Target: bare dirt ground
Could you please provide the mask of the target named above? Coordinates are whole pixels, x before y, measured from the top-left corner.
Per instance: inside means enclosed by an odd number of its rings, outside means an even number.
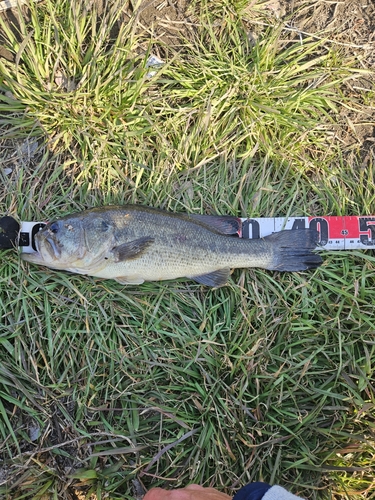
[[[375,63],[375,3],[371,0],[316,1],[312,0],[281,0],[284,18],[289,19],[288,24],[304,33],[315,34],[322,38],[326,38],[335,42],[345,54],[354,57],[358,62],[358,66],[364,69],[369,68],[374,69]],[[374,155],[375,139],[375,111],[368,109],[359,111],[349,110],[342,117],[343,126],[340,138],[344,146],[354,153],[358,155],[364,167]],[[368,90],[374,87],[374,81],[367,76],[353,84],[349,84],[346,91],[352,92],[354,96],[359,94],[364,89]]]
[[[285,24],[286,29],[297,31],[302,36],[313,35],[320,39],[326,39],[328,43],[334,42],[346,56],[352,56],[357,62],[357,66],[363,69],[375,69],[375,4],[373,0],[270,0],[264,3],[264,9],[270,14]],[[169,46],[178,44],[178,38],[181,34],[188,37],[194,25],[189,9],[191,3],[187,0],[146,0],[141,3],[140,14],[140,20],[150,33]],[[348,110],[341,116],[342,128],[339,139],[354,161],[354,155],[364,168],[373,157],[375,145],[375,110],[359,109]],[[360,96],[361,90],[374,88],[374,80],[368,77],[364,78],[342,91],[350,92],[361,100]],[[249,1],[249,7],[253,2]]]

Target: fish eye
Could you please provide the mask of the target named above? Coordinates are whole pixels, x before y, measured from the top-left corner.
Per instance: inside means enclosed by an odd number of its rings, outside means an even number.
[[[55,234],[58,232],[59,226],[57,222],[52,223],[49,227],[49,231]]]

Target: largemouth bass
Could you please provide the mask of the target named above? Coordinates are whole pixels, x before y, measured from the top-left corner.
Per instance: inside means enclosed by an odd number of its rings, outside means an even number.
[[[235,217],[178,214],[136,205],[126,205],[95,208],[61,218],[47,224],[35,237],[36,253],[22,255],[23,260],[56,269],[103,278],[114,279],[123,284],[140,284],[145,281],[166,280],[186,277],[208,286],[219,287],[227,282],[231,268],[245,268],[256,267],[270,270],[287,271],[301,271],[319,266],[322,261],[320,256],[313,252],[317,245],[318,233],[309,229],[285,230],[257,240],[235,238],[241,220]]]

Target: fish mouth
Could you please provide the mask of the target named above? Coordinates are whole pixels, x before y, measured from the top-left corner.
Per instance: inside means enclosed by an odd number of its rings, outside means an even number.
[[[21,255],[22,259],[28,262],[36,264],[49,266],[55,268],[60,268],[59,261],[62,253],[60,248],[59,243],[49,236],[37,234],[34,240],[35,247],[36,251],[31,253],[22,253]]]
[[[42,237],[38,235],[35,238],[35,245],[38,253],[43,259],[47,261],[51,259],[56,260],[61,257],[61,250],[58,244],[52,236],[48,235]]]

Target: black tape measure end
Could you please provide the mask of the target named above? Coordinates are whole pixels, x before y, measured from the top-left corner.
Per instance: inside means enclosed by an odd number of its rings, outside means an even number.
[[[0,219],[0,249],[8,249],[17,248],[20,229],[20,225],[13,217],[9,216],[5,216]]]

